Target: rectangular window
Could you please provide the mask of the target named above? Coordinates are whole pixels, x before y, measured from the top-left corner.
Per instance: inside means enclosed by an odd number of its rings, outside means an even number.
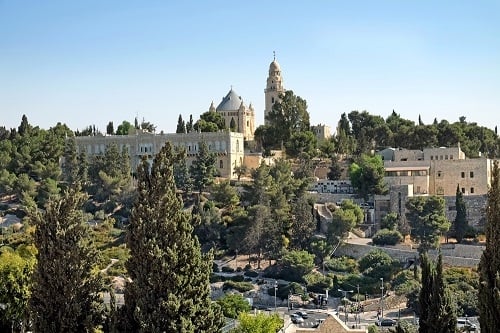
[[[474,178],[474,173],[472,170],[470,173],[470,178]]]
[[[464,195],[465,193],[465,188],[462,188],[461,190]]]
[[[474,189],[472,186],[470,189],[470,193],[473,194],[474,194]]]
[[[433,156],[431,154],[430,159],[433,160]]]
[[[465,172],[461,172],[461,178],[465,178]]]

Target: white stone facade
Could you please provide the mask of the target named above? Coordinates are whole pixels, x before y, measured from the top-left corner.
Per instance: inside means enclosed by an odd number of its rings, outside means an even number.
[[[147,156],[151,161],[165,143],[169,142],[174,146],[180,146],[185,147],[187,154],[187,164],[190,165],[196,157],[198,153],[200,142],[205,142],[211,151],[217,153],[217,158],[216,167],[220,177],[232,179],[237,178],[234,172],[235,167],[242,165],[244,158],[244,138],[242,133],[238,133],[226,131],[206,133],[195,132],[184,134],[157,134],[140,132],[130,135],[86,136],[76,137],[77,148],[78,152],[84,150],[88,156],[104,153],[108,145],[115,143],[120,150],[126,149],[130,156],[130,163],[133,171],[136,169],[143,156]]]
[[[491,183],[491,172],[494,160],[483,158],[467,159],[459,146],[450,148],[427,148],[422,151],[414,150],[393,150],[392,160],[386,159],[391,155],[389,150],[384,150],[380,154],[384,156],[384,165],[386,174],[385,179],[389,186],[413,185],[413,192],[409,195],[435,195],[452,196],[456,194],[457,185],[464,195],[485,195]]]

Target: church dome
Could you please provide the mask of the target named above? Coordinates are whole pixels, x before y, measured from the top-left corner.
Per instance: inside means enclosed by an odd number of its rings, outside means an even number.
[[[216,111],[233,111],[238,110],[243,102],[242,98],[232,89],[231,89],[226,96],[222,99],[221,103],[217,106]]]
[[[270,74],[272,72],[281,71],[280,66],[276,60],[272,60],[274,61],[270,64],[269,70]]]

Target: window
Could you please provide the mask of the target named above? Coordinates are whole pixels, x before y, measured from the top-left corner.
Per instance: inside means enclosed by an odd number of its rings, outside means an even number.
[[[470,189],[470,193],[473,194],[474,194],[474,189],[472,186]]]
[[[223,160],[220,160],[219,163],[219,168],[222,169],[223,169]]]
[[[474,178],[474,173],[472,170],[470,173],[470,178]]]
[[[275,101],[274,97],[273,96],[271,100],[273,104]]]
[[[465,172],[461,172],[461,178],[465,178]]]
[[[453,155],[450,155],[450,160],[454,159],[453,158]]]
[[[433,160],[433,156],[431,154],[430,159]]]
[[[442,177],[442,171],[438,171],[437,173],[437,177],[440,178]]]
[[[465,193],[465,188],[463,188],[465,187],[461,188],[461,191],[464,195]]]

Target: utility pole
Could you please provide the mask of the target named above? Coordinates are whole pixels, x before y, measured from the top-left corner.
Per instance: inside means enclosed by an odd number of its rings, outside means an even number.
[[[384,313],[384,282],[383,278],[380,278],[381,282],[381,313],[381,319],[383,319]]]
[[[275,302],[274,306],[275,314],[277,311],[277,295],[278,283],[276,279],[274,282],[274,304]]]
[[[353,290],[347,291],[341,290],[343,289],[338,289],[339,292],[342,292],[344,297],[342,298],[345,300],[344,305],[345,319],[345,323],[347,326],[347,320],[348,316],[347,311],[347,293],[353,293]]]
[[[360,287],[358,283],[357,286],[357,298],[356,296],[357,300],[357,324],[360,324],[360,308],[359,295],[359,291]]]

